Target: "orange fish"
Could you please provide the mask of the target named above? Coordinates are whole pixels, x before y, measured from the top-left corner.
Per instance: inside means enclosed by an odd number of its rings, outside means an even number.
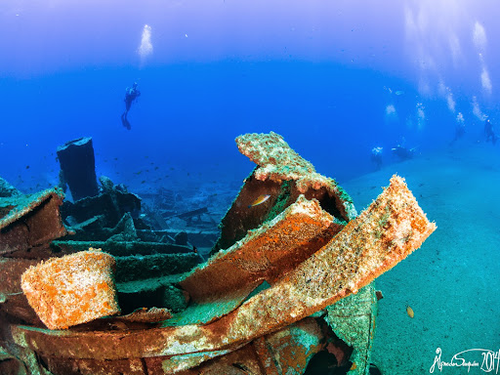
[[[268,194],[262,194],[254,201],[248,206],[248,208],[256,206],[261,204],[267,201],[270,197],[270,195]]]
[[[408,315],[410,318],[414,318],[414,313],[413,309],[409,306],[407,306],[406,309],[406,311]]]

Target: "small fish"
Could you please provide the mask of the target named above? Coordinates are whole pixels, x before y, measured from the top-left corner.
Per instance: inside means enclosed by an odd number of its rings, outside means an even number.
[[[248,208],[256,206],[261,204],[267,201],[270,197],[270,195],[268,194],[262,194],[254,201],[248,206]]]
[[[406,309],[406,311],[408,315],[410,318],[414,318],[414,313],[413,309],[409,306],[407,306]]]

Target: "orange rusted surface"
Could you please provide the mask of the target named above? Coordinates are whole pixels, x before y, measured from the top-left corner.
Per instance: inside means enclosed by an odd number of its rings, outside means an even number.
[[[113,269],[115,265],[115,260],[111,255],[98,251],[85,251],[58,258],[54,258],[29,268],[21,277],[21,285],[29,303],[46,326],[51,329],[59,329],[90,321],[105,316],[116,314],[120,312],[117,302],[115,285],[113,279]]]
[[[295,267],[328,242],[331,237],[342,229],[343,225],[333,222],[332,216],[323,211],[316,200],[307,200],[302,194],[296,202],[271,221],[263,225],[257,230],[249,231],[247,236],[228,249],[219,252],[213,256],[204,264],[195,269],[178,285],[190,295],[193,303],[182,313],[169,322],[170,325],[208,323],[228,313],[238,307],[251,292],[265,280],[271,285],[282,275]]]
[[[332,216],[323,211],[316,200],[308,201],[301,195],[295,204],[290,206],[273,220],[254,231],[249,231],[248,235],[229,249],[221,251],[212,257],[204,264],[196,268],[179,284],[191,297],[196,302],[215,299],[242,288],[257,281],[265,280],[271,283],[280,275],[292,269],[327,243],[330,238],[343,227],[332,222]]]
[[[324,348],[325,342],[325,334],[318,320],[313,318],[307,318],[281,330],[261,337],[249,343],[239,346],[233,346],[218,351],[202,352],[172,356],[145,356],[140,359],[131,357],[124,359],[107,359],[64,357],[46,355],[39,351],[40,356],[54,374],[75,375],[113,374],[117,373],[159,375],[166,374],[193,375],[203,374],[266,375],[277,375],[287,373],[299,374],[303,372],[312,356]]]

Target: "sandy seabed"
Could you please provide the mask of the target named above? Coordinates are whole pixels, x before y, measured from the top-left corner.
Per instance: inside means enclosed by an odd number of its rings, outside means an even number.
[[[391,270],[376,280],[376,288],[383,292],[384,297],[379,303],[375,338],[371,361],[378,366],[383,374],[396,375],[437,373],[446,374],[487,374],[488,359],[494,367],[490,373],[499,373],[498,360],[491,354],[500,352],[500,145],[478,144],[464,147],[455,147],[429,155],[421,155],[412,160],[387,166],[378,171],[344,183],[342,187],[351,195],[359,213],[370,204],[378,195],[395,172],[403,177],[430,220],[436,222],[438,228],[419,249]],[[413,308],[414,318],[407,316],[406,306]],[[437,359],[437,348],[441,349],[441,362]],[[452,363],[456,366],[447,366],[442,362]],[[471,363],[470,371],[465,365]]]

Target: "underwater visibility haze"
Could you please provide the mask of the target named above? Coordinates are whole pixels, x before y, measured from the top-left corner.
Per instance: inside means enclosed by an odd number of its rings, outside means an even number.
[[[455,374],[487,372],[478,348],[496,363],[500,362],[500,230],[500,56],[500,5],[494,0],[364,0],[311,1],[257,0],[166,0],[124,1],[3,0],[0,4],[0,176],[26,195],[60,185],[58,147],[79,137],[92,137],[97,176],[104,175],[146,200],[168,191],[177,201],[173,215],[204,206],[213,211],[215,223],[221,219],[255,165],[238,152],[234,139],[245,133],[277,133],[321,174],[335,179],[352,198],[358,213],[368,206],[395,173],[405,178],[417,201],[438,229],[420,249],[374,282],[385,298],[380,299],[371,361],[383,375],[438,373]],[[462,357],[480,365],[450,365],[453,355],[465,351]],[[245,208],[254,209],[273,199],[264,194]],[[178,216],[172,225],[187,225]]]

